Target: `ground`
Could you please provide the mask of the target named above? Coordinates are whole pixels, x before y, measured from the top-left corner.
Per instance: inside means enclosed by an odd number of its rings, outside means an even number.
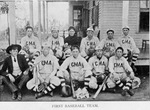
[[[150,99],[150,95],[149,91],[150,93],[149,82],[149,74],[145,75],[139,76],[141,79],[141,84],[139,88],[135,90],[135,95],[131,97],[130,96],[126,96],[126,97],[121,96],[121,94],[117,93],[109,93],[104,92],[100,93],[96,99],[94,100],[93,100],[91,96],[89,99],[78,100],[79,101],[149,101]],[[47,101],[51,102],[56,101],[78,101],[76,100],[78,99],[74,99],[71,97],[66,97],[68,98],[61,97],[59,93],[58,94],[59,90],[55,91],[54,95],[53,97],[45,96],[41,98],[37,99],[35,99],[34,95],[35,94],[30,91],[28,91],[25,87],[23,93],[23,97],[22,101]],[[11,98],[11,94],[12,93],[8,92],[8,88],[6,86],[1,94],[1,98],[0,100],[6,102],[14,101]],[[94,93],[91,93],[91,95],[92,97]]]

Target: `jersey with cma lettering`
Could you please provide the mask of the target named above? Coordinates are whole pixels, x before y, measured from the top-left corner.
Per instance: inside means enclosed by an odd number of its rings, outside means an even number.
[[[136,47],[136,45],[133,38],[129,36],[124,36],[120,38],[119,37],[118,41],[121,47],[122,47],[126,52],[128,48],[130,51],[131,51],[135,49]]]
[[[99,39],[97,37],[93,36],[94,37],[90,40],[89,41],[88,37],[83,38],[81,42],[80,48],[81,54],[83,57],[87,56],[86,50],[87,52],[90,47],[94,48],[92,47],[97,48],[95,47],[99,45]]]
[[[115,52],[116,48],[119,47],[119,43],[114,39],[110,39],[107,38],[103,39],[102,39],[100,43],[99,47],[105,51],[103,52]]]
[[[55,38],[51,36],[51,37],[48,38],[48,43],[52,49],[52,50],[57,49],[55,50],[60,49],[62,50],[62,46],[64,45],[64,39],[61,37]]]
[[[21,41],[21,46],[24,47],[26,45],[28,45],[29,49],[36,49],[40,51],[41,50],[41,46],[38,38],[34,36],[31,36],[30,38],[27,36],[26,36],[22,38]]]
[[[34,64],[38,64],[39,74],[43,76],[42,77],[46,78],[48,76],[55,70],[57,70],[59,68],[58,59],[54,56],[49,54],[49,55],[45,57],[46,56],[42,55],[35,59],[35,60]]]
[[[133,72],[132,71],[132,69],[127,61],[124,57],[122,57],[119,59],[115,56],[111,56],[113,57],[110,57],[109,61],[109,65],[108,68],[109,66],[109,71],[112,73],[123,73],[127,71]]]
[[[66,70],[69,66],[69,70],[72,72],[79,73],[81,69],[87,70],[91,70],[91,68],[85,59],[79,55],[77,58],[75,58],[72,56],[68,57],[63,63],[61,66],[61,70]]]
[[[94,56],[90,58],[89,61],[89,65],[91,66],[92,70],[95,70],[96,72],[96,73],[100,73],[104,74],[105,72],[106,67],[107,69],[108,63],[108,59],[104,56],[101,57],[101,59],[98,59],[97,56]],[[99,74],[95,74],[97,75]]]

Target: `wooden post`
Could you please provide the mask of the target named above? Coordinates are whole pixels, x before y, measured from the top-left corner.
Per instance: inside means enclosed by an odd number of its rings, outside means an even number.
[[[45,1],[41,1],[43,2],[43,34],[45,38]]]
[[[123,1],[122,14],[122,27],[127,26],[128,25],[128,21],[129,11],[129,1]]]
[[[38,36],[41,44],[42,44],[41,31],[41,0],[39,0],[38,3]]]
[[[30,12],[30,26],[34,27],[33,26],[33,0],[29,0]]]
[[[48,1],[46,1],[46,24],[47,36],[48,34]]]
[[[15,44],[16,42],[16,30],[15,17],[15,0],[14,0],[10,2],[9,1],[9,6],[8,17],[9,21],[10,35],[10,44]]]

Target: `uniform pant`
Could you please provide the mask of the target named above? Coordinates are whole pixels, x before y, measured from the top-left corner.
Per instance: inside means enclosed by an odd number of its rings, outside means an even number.
[[[129,83],[127,82],[131,83],[131,87],[132,89],[137,88],[138,88],[141,83],[141,80],[137,77],[133,75],[129,76],[128,77],[126,73],[122,73],[120,74],[114,74],[116,75],[112,74],[111,74],[107,81],[107,84],[108,88],[113,88],[117,86],[118,84],[119,87],[123,87],[123,84],[120,82],[124,82]]]
[[[71,77],[73,81],[74,80],[81,82],[84,82],[84,86],[88,87],[89,85],[89,83],[91,79],[92,72],[89,70],[90,71],[85,71],[85,74],[82,70],[80,73],[71,73]],[[59,77],[61,81],[61,86],[64,86],[66,82],[70,82],[70,74],[69,76],[70,73],[66,70],[64,71],[59,71],[57,74],[58,78]]]
[[[27,75],[22,74],[19,76],[13,78],[15,78],[15,82],[13,82],[8,78],[10,77],[4,76],[1,75],[0,77],[0,80],[10,88],[11,92],[14,92],[18,90],[21,90],[22,88],[26,83],[29,79],[29,76]]]
[[[39,79],[35,80],[37,79],[33,78],[27,82],[27,85],[26,85],[29,90],[37,91],[38,93],[38,85],[42,84],[41,83]],[[58,87],[60,84],[60,79],[56,76],[54,76],[50,78],[49,81],[48,85],[50,88],[51,89],[55,89],[57,85]]]

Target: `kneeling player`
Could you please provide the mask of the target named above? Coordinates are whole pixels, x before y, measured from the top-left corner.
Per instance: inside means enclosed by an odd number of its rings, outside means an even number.
[[[53,90],[58,86],[60,85],[60,79],[56,76],[55,76],[57,71],[59,67],[58,60],[55,56],[49,54],[49,47],[45,47],[44,46],[42,54],[43,52],[43,54],[36,59],[34,63],[36,65],[34,69],[33,77],[34,78],[30,80],[27,84],[27,88],[30,90],[32,89],[34,91],[39,93],[37,95],[36,93],[36,98],[42,97],[43,96],[47,94],[52,95],[52,90]]]
[[[71,47],[72,55],[73,56],[68,57],[63,63],[60,68],[60,70],[57,75],[61,79],[61,83],[62,89],[62,91],[64,87],[65,89],[66,83],[70,83],[72,79],[72,82],[76,82],[75,86],[74,90],[75,88],[76,93],[76,97],[78,97],[78,93],[82,91],[79,90],[83,90],[84,91],[86,95],[90,95],[87,92],[86,88],[90,85],[89,84],[91,78],[92,72],[91,73],[91,68],[85,59],[79,55],[79,47],[77,46],[73,46]],[[83,95],[82,99],[84,97]],[[71,79],[70,77],[71,75]]]
[[[92,79],[91,82],[90,81],[89,86],[95,87],[92,89],[97,89],[98,85],[101,85],[106,75],[108,75],[106,71],[108,71],[108,60],[103,54],[103,53],[102,49],[98,46],[97,48],[96,46],[96,55],[92,57],[89,59],[89,63],[92,68],[92,72],[94,77],[92,77],[93,81]]]
[[[139,87],[140,83],[140,80],[137,76],[136,78],[132,69],[125,58],[122,56],[123,52],[123,48],[122,47],[118,47],[116,50],[116,55],[111,57],[109,60],[109,70],[111,73],[111,75],[107,82],[108,87],[111,88],[116,87],[114,86],[121,88],[122,92],[121,94],[124,96],[128,93],[131,97],[132,95],[133,97],[134,93],[132,89]]]

